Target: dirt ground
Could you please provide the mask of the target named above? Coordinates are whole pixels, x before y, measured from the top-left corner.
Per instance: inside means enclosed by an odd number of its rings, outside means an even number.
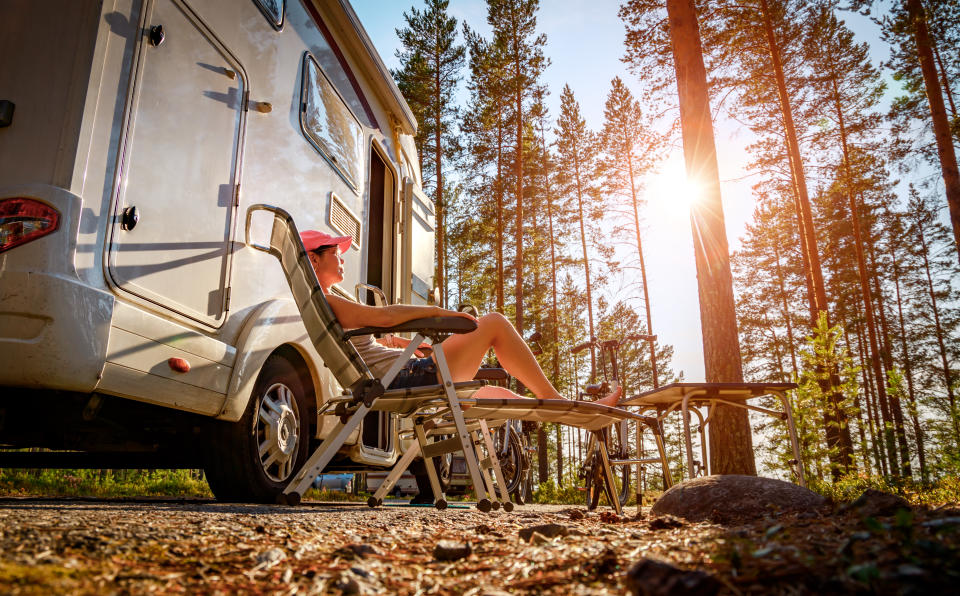
[[[960,509],[950,507],[867,518],[855,512],[825,511],[823,515],[773,516],[747,524],[690,523],[670,518],[635,517],[635,507],[619,519],[606,508],[591,513],[580,507],[530,505],[484,514],[471,507],[437,511],[428,507],[388,506],[372,510],[361,504],[307,504],[297,507],[234,505],[205,501],[48,500],[0,498],[0,594],[77,593],[339,593],[458,594],[549,593],[560,594],[779,593],[788,594],[818,592],[951,593],[960,579]]]

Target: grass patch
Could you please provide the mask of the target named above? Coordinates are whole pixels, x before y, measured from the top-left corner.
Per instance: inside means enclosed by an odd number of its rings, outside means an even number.
[[[213,497],[211,492],[200,470],[114,470],[16,469],[0,469],[0,495],[6,496],[107,497]]]

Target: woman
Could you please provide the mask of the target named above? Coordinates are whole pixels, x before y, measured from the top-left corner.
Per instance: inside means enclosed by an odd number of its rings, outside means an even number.
[[[477,329],[469,333],[452,335],[442,343],[453,382],[473,380],[489,348],[493,348],[500,365],[540,399],[564,399],[546,377],[528,346],[509,321],[499,313],[491,313],[478,318],[469,314],[431,306],[402,305],[370,306],[344,299],[330,292],[330,287],[344,280],[343,258],[339,255],[349,249],[352,240],[351,236],[335,237],[319,231],[306,231],[300,235],[326,298],[342,327],[346,329],[365,327],[391,327],[418,318],[445,316],[457,316],[477,321]],[[396,358],[400,357],[409,340],[394,336],[375,341],[371,334],[352,339],[359,353],[375,376],[382,378]],[[389,388],[408,387],[437,384],[436,364],[432,357],[411,359],[392,382]],[[508,389],[487,385],[477,393],[476,397],[521,397]],[[622,389],[618,387],[608,395],[594,403],[613,406],[619,399]]]

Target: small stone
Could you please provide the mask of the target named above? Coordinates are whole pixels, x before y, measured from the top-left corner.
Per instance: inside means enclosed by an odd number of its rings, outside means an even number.
[[[277,548],[273,548],[257,554],[255,558],[258,564],[262,564],[269,568],[286,559],[286,553],[281,549]]]
[[[561,513],[566,514],[568,518],[574,521],[578,521],[585,518],[584,510],[571,508],[562,511]]]
[[[667,596],[675,594],[684,594],[694,596],[712,596],[718,592],[721,586],[720,582],[709,574],[699,571],[690,571],[679,568],[662,561],[645,558],[634,564],[626,574],[626,586],[633,596]]]
[[[530,543],[536,545],[541,545],[546,544],[551,542],[551,539],[547,537],[539,532],[533,532],[530,537],[529,540]]]
[[[446,540],[441,540],[436,545],[433,552],[435,559],[442,561],[455,561],[467,557],[472,553],[472,549],[469,543],[465,543]]]
[[[569,534],[569,529],[563,525],[552,523],[526,527],[519,530],[519,536],[524,542],[529,542],[531,537],[535,532],[539,533],[548,538],[554,538],[558,536],[565,536]]]
[[[673,529],[683,527],[684,523],[679,519],[671,515],[662,515],[652,519],[649,524],[649,529],[654,530]]]
[[[360,543],[362,544],[352,544],[346,545],[336,550],[334,554],[338,556],[346,557],[365,558],[372,555],[379,555],[382,553],[375,547],[368,544]]]

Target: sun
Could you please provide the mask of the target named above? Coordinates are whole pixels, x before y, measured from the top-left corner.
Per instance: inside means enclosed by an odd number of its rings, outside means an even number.
[[[701,198],[702,190],[697,182],[688,178],[686,172],[682,155],[675,153],[662,163],[657,173],[648,179],[645,192],[648,211],[659,220],[687,220],[690,214],[690,210]]]

